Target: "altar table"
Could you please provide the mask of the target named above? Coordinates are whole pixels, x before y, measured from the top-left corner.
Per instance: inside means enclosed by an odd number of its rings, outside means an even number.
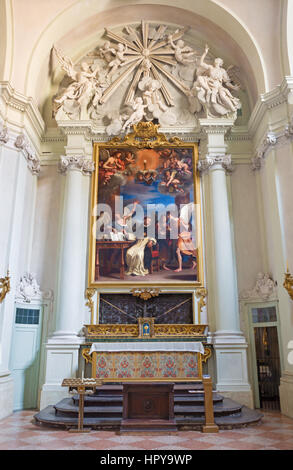
[[[175,342],[163,341],[137,341],[133,342],[96,342],[92,344],[90,351],[92,355],[92,377],[105,380],[110,382],[144,381],[148,379],[151,381],[170,381],[174,382],[201,381],[202,377],[202,356],[204,353],[204,348],[201,342],[179,341]]]

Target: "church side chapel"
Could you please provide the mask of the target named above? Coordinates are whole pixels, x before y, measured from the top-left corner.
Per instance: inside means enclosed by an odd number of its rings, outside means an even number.
[[[293,150],[293,4],[288,0],[217,0],[149,1],[53,0],[49,2],[0,0],[0,200],[0,425],[0,448],[46,449],[46,438],[54,431],[75,433],[77,446],[79,433],[86,432],[100,440],[105,431],[124,436],[138,436],[137,449],[145,432],[175,445],[174,437],[193,431],[180,449],[196,449],[197,438],[210,433],[208,446],[216,449],[215,432],[234,450],[244,427],[248,449],[293,449],[293,217],[292,200]],[[19,446],[3,434],[18,419],[30,420],[31,437],[22,436]],[[42,429],[38,442],[28,442]]]

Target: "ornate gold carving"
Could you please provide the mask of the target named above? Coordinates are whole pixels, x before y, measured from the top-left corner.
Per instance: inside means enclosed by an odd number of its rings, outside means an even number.
[[[202,360],[205,364],[206,363],[208,359],[212,356],[212,347],[210,346],[205,346],[204,349],[204,354],[202,358]]]
[[[133,126],[133,131],[124,136],[122,139],[119,137],[115,137],[105,144],[108,146],[115,146],[119,145],[128,146],[133,146],[137,148],[151,148],[162,145],[186,146],[186,143],[177,137],[174,137],[169,139],[162,133],[158,132],[160,125],[152,122],[146,122],[142,121],[137,124]]]
[[[204,335],[206,325],[182,324],[154,324],[154,333],[155,337],[196,337]]]
[[[10,290],[10,280],[9,271],[7,271],[7,275],[3,278],[0,278],[0,290],[1,288],[0,297],[0,303],[2,303],[6,295]]]
[[[288,265],[287,267],[287,272],[283,275],[285,275],[285,277],[283,285],[284,287],[287,291],[292,301],[293,299],[293,276],[289,271]]]
[[[200,323],[201,319],[201,313],[204,306],[206,306],[205,297],[206,299],[207,294],[207,290],[204,288],[198,288],[200,289],[196,289],[195,294],[197,298],[198,300],[199,298],[198,307],[198,320]]]
[[[134,297],[135,296],[142,298],[143,300],[147,300],[153,297],[154,297],[158,296],[161,291],[160,289],[156,288],[149,288],[141,289],[135,288],[137,289],[131,289],[130,291]]]
[[[96,325],[86,325],[88,338],[99,337],[117,337],[139,337],[139,324],[98,324]],[[203,336],[207,325],[183,324],[154,324],[154,337],[195,337],[193,338]]]
[[[91,314],[91,323],[94,323],[94,303],[92,299],[93,295],[95,294],[96,290],[95,288],[87,288],[86,291],[86,297],[87,299],[86,306],[88,306],[90,310]]]
[[[86,325],[87,331],[87,337],[138,337],[139,329],[137,324],[99,324],[97,325]]]
[[[86,363],[92,363],[92,358],[90,354],[89,355],[90,349],[91,348],[82,348],[82,357],[85,359]]]

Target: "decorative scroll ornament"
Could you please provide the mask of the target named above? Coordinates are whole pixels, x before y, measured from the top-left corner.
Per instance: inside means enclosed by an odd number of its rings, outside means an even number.
[[[188,28],[175,29],[165,25],[155,25],[142,21],[140,27],[127,25],[119,35],[105,28],[106,40],[102,47],[97,48],[80,63],[76,65],[55,46],[53,48],[55,54],[70,83],[53,100],[53,106],[56,119],[99,119],[106,116],[111,122],[106,129],[108,135],[118,135],[143,119],[149,121],[157,118],[161,124],[170,126],[175,125],[181,112],[186,113],[186,107],[178,113],[175,107],[175,97],[169,89],[168,82],[186,97],[186,106],[189,102],[189,116],[201,113],[201,117],[236,117],[237,111],[241,106],[239,99],[233,96],[230,90],[238,92],[240,85],[234,81],[239,74],[234,66],[223,69],[223,59],[217,58],[212,65],[205,60],[209,50],[207,46],[200,58],[199,53],[186,44],[182,39]],[[119,90],[123,90],[121,109],[114,110],[112,106],[107,106],[109,99]],[[88,57],[92,58],[92,64],[88,63]],[[192,83],[194,75],[197,79]]]
[[[80,156],[66,155],[67,156],[62,156],[60,157],[59,168],[60,173],[65,174],[66,174],[68,170],[77,170],[81,171],[84,175],[89,176],[91,175],[94,170],[95,166],[94,162],[90,159],[85,158],[84,156]]]
[[[9,141],[8,130],[7,126],[5,126],[2,122],[0,125],[0,142],[4,143],[4,144],[8,142]]]
[[[287,267],[287,272],[283,275],[285,276],[283,286],[287,291],[292,301],[293,299],[293,275],[291,274],[290,274],[288,266]]]
[[[204,354],[202,359],[203,363],[206,363],[208,359],[212,356],[212,346],[209,346],[205,345],[204,348]]]
[[[201,174],[208,170],[213,166],[216,165],[220,165],[226,172],[227,173],[231,173],[233,170],[231,155],[225,155],[227,154],[219,155],[210,155],[208,154],[205,159],[199,160],[197,166],[197,168],[200,174]]]
[[[24,134],[19,134],[21,135],[18,135],[15,141],[15,147],[23,151],[23,153],[27,161],[28,167],[32,174],[37,175],[38,175],[41,169],[40,165],[40,161],[36,154],[35,154],[31,148],[29,143],[26,138]]]
[[[253,171],[261,169],[263,165],[267,151],[271,146],[275,146],[277,143],[277,137],[274,133],[270,132],[268,132],[256,154],[251,160],[251,167]]]
[[[90,348],[82,348],[82,357],[85,359],[86,363],[92,363],[92,356],[88,353],[90,352]]]
[[[137,288],[135,289],[131,289],[131,291],[132,295],[140,298],[144,300],[147,300],[153,297],[158,297],[161,291],[157,288],[151,288],[141,289]]]
[[[1,278],[0,279],[0,303],[2,303],[7,294],[10,290],[10,280],[9,271],[7,271],[7,275],[5,277]]]
[[[255,285],[252,289],[243,291],[240,296],[241,299],[250,299],[267,300],[272,299],[277,297],[277,292],[276,285],[275,281],[273,281],[268,273],[258,273]]]

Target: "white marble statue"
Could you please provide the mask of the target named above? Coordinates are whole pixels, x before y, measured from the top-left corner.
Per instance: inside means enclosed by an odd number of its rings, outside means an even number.
[[[190,109],[193,112],[199,112],[202,108],[207,111],[208,116],[223,116],[229,114],[235,115],[237,111],[241,106],[240,100],[238,98],[233,96],[230,90],[238,91],[240,87],[232,83],[228,73],[223,67],[223,60],[217,57],[214,61],[214,65],[206,64],[205,59],[210,48],[206,45],[205,50],[200,59],[196,72],[196,80],[194,83],[189,95]]]
[[[150,77],[145,77],[138,83],[138,88],[143,92],[142,95],[144,103],[147,105],[147,109],[153,114],[157,108],[162,111],[165,112],[168,108],[162,100],[158,91],[161,87],[161,82]],[[153,115],[157,118],[158,116]]]
[[[61,66],[68,76],[73,80],[61,94],[54,99],[55,111],[56,115],[61,106],[65,112],[70,115],[71,114],[75,117],[79,116],[81,120],[87,118],[87,107],[92,98],[96,94],[99,87],[99,82],[97,76],[100,66],[98,63],[92,70],[87,62],[82,62],[79,70],[74,67],[71,59],[63,55],[60,50],[53,46]]]

